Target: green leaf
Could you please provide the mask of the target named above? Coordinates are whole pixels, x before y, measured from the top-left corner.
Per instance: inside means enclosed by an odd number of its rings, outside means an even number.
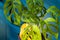
[[[41,34],[39,29],[38,26],[36,24],[28,23],[27,27],[26,27],[23,29],[23,26],[21,27],[21,33],[22,31],[25,31],[22,33],[21,40],[26,40],[27,39],[28,40],[28,38],[30,38],[30,40],[43,40],[41,39]],[[27,23],[26,23],[27,24]],[[23,24],[24,25],[24,24]],[[21,35],[21,34],[20,35]]]
[[[4,14],[8,20],[9,21],[12,23],[19,26],[20,25],[20,20],[22,20],[20,19],[20,15],[19,14],[20,14],[20,11],[17,11],[21,9],[19,8],[20,7],[21,3],[19,2],[20,0],[6,0],[5,4],[4,4]],[[17,8],[18,5],[20,6]],[[12,16],[14,17],[12,18]],[[19,9],[18,8],[19,8]],[[14,16],[13,16],[14,15]]]
[[[57,18],[60,14],[59,15],[60,11],[60,10],[54,6],[50,6],[52,7],[48,8],[46,15],[47,13],[51,13],[52,17],[47,17],[49,18],[44,19],[44,23],[45,22],[47,26],[45,27],[47,27],[47,31],[46,30],[44,31],[49,32],[51,35],[49,36],[53,36],[57,39],[55,40],[58,40],[58,18]],[[57,32],[54,32],[51,28],[51,26],[55,28]],[[51,38],[47,38],[47,40],[51,40]],[[51,24],[53,23],[57,23],[55,25]],[[55,18],[54,19],[54,17],[55,17]]]

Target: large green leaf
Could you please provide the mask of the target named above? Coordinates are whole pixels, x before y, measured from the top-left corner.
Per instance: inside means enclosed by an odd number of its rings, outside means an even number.
[[[53,13],[51,14],[52,16],[53,17],[49,17],[45,19],[44,20],[44,21],[47,26],[45,27],[47,27],[47,31],[46,30],[44,31],[49,32],[51,35],[49,36],[53,36],[57,39],[55,40],[58,40],[58,17],[60,14],[58,13],[60,13],[59,9],[54,6],[50,6],[52,7],[48,8],[46,15],[48,13]],[[46,39],[48,40],[52,40],[52,38],[48,38],[50,39]],[[52,31],[54,30],[54,28],[57,32]],[[53,27],[53,30],[52,29]],[[43,28],[43,30],[44,30],[44,29]]]
[[[22,12],[21,10],[22,15],[22,19],[21,20],[25,22],[32,23],[38,23],[40,20],[38,16],[37,17],[38,14],[42,14],[42,9],[44,13],[45,8],[43,6],[43,1],[41,0],[26,0],[28,7],[24,7],[25,9],[24,8]],[[40,16],[41,15],[39,15],[39,16]]]
[[[35,24],[29,23],[25,23],[26,25],[25,26],[27,27],[23,28],[24,24],[22,25],[20,34],[21,36],[20,35],[21,40],[42,40],[40,31],[37,25]]]
[[[21,17],[19,16],[22,15],[20,14],[20,6],[21,6],[21,3],[19,2],[20,0],[6,0],[5,4],[4,4],[4,13],[6,17],[12,23],[16,25],[20,25],[20,20],[21,20]],[[20,15],[19,14],[20,14]]]

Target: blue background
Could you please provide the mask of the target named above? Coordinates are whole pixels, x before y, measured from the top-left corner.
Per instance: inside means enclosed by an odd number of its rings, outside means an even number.
[[[4,16],[4,10],[3,11],[4,1],[3,2],[0,2],[0,40],[19,40],[19,38],[18,39],[19,27],[14,25],[7,21],[7,19],[5,18],[5,16]],[[60,9],[60,0],[44,0],[44,5],[48,9],[50,6],[55,6]],[[26,2],[24,0],[21,0],[21,1],[26,6]],[[54,37],[52,37],[52,40],[55,40],[55,38]],[[60,34],[59,34],[59,40],[60,40]],[[60,26],[59,27],[60,27]],[[60,32],[59,32],[60,33]]]

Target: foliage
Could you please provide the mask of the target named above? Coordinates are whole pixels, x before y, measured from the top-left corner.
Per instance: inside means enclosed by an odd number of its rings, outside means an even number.
[[[21,40],[41,40],[41,34],[39,29],[36,24],[31,25],[33,24],[31,23],[25,23],[21,26],[21,30],[20,35]]]
[[[34,39],[31,40],[38,40],[39,39],[39,40],[43,40],[39,38],[37,39],[37,36],[34,34],[34,32],[32,32],[33,30],[36,31],[36,33],[38,33],[38,35],[40,35],[39,37],[41,37],[42,38],[40,34],[42,33],[42,35],[43,35],[45,40],[52,40],[52,36],[54,36],[56,38],[56,40],[58,40],[58,24],[60,24],[58,20],[58,18],[60,16],[59,12],[60,13],[60,10],[54,6],[52,6],[50,8],[47,9],[44,7],[43,2],[42,0],[26,0],[26,5],[25,6],[21,3],[21,0],[6,0],[5,4],[4,4],[4,13],[7,19],[10,21],[11,23],[15,24],[15,25],[20,26],[20,23],[22,21],[28,23],[28,26],[26,27],[26,30],[23,30],[24,32],[22,34],[25,35],[25,33],[27,33],[27,31],[29,31],[29,30],[27,30],[28,29],[31,27],[34,29],[30,32],[28,35],[26,34],[26,38],[24,38],[24,36],[20,39],[25,40],[25,39],[30,36],[30,33],[32,33],[31,35],[34,35],[32,38]],[[50,15],[51,17],[48,17],[47,18],[45,16],[50,13]],[[35,24],[38,25],[36,27],[33,24]],[[32,23],[34,23],[32,24]],[[21,28],[21,29],[23,29]],[[55,29],[53,30],[53,29]],[[40,30],[40,32],[39,31]],[[50,33],[48,34],[48,33]],[[20,35],[22,35],[20,34]],[[49,35],[47,36],[47,35]],[[34,37],[36,37],[34,38]],[[24,25],[24,24],[23,24]],[[23,26],[24,27],[24,26]],[[53,28],[53,29],[52,28]],[[35,30],[36,29],[36,30]],[[54,30],[55,30],[55,31]],[[40,34],[39,34],[40,33]],[[49,37],[48,37],[49,36]],[[36,39],[35,39],[36,38]]]
[[[46,32],[44,33],[48,32],[50,33],[50,37],[54,36],[56,39],[57,40],[58,40],[58,16],[60,16],[59,12],[60,14],[60,10],[58,10],[55,6],[51,6],[48,10],[47,9],[46,16],[49,12],[51,15],[52,16],[45,19],[44,20],[44,21],[46,25],[46,28],[48,28],[44,30],[43,28],[43,33]],[[51,38],[47,40],[53,40]],[[42,23],[42,25],[43,25],[43,24]],[[42,26],[41,25],[41,27],[42,27]],[[52,28],[53,28],[53,29],[52,30]],[[45,32],[45,30],[46,30],[46,31]],[[54,30],[56,31],[53,31]],[[44,34],[44,35],[45,35],[46,34]]]
[[[20,19],[21,21],[20,12],[20,6],[17,6],[21,4],[19,1],[20,0],[6,0],[4,7],[4,11],[5,15],[10,22],[16,25],[20,25]]]

